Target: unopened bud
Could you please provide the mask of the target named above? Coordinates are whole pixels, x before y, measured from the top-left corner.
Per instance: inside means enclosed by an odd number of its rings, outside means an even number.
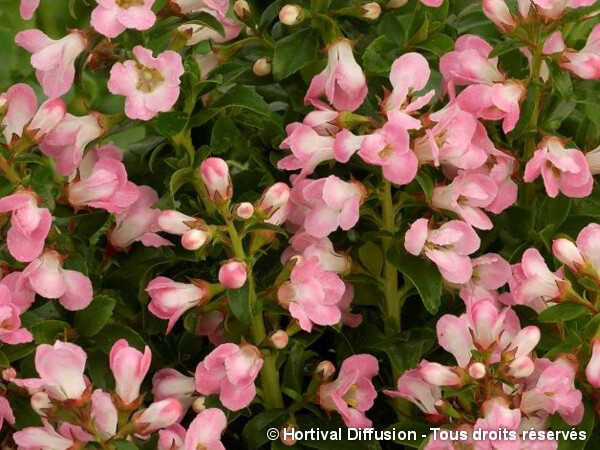
[[[279,17],[279,21],[285,25],[291,26],[299,24],[304,18],[303,10],[300,6],[296,5],[286,5],[280,10]]]
[[[198,414],[206,409],[205,402],[206,402],[204,396],[200,396],[193,401],[192,406],[193,411]]]
[[[289,338],[288,334],[283,330],[276,330],[269,338],[270,342],[273,347],[280,350],[285,348],[288,344]]]
[[[326,360],[321,362],[317,366],[315,370],[315,374],[319,376],[323,381],[327,381],[331,379],[335,373],[336,369],[332,362]]]
[[[379,4],[375,2],[369,2],[361,5],[362,17],[368,20],[374,20],[378,19],[381,13],[381,8]]]
[[[285,424],[282,428],[280,434],[280,439],[283,444],[287,446],[291,446],[295,445],[297,441],[294,437],[294,432],[297,428],[297,426],[290,424]]]
[[[486,369],[484,364],[477,362],[471,365],[468,370],[469,375],[474,379],[479,379],[483,378],[486,374]]]
[[[462,382],[461,378],[450,368],[437,363],[429,362],[427,363],[423,363],[420,367],[420,374],[426,382],[435,386],[460,386]]]
[[[200,173],[210,199],[217,204],[221,204],[229,201],[232,197],[233,191],[231,180],[227,164],[224,160],[214,157],[210,157],[203,161],[200,167]]]
[[[251,16],[251,12],[249,4],[246,0],[237,0],[234,2],[233,9],[234,13],[239,20],[243,22],[247,21]]]
[[[246,283],[248,270],[248,266],[245,262],[233,259],[231,259],[224,264],[220,269],[218,275],[219,282],[224,285],[228,289],[239,289]]]
[[[574,273],[578,273],[585,265],[585,262],[583,256],[575,244],[571,241],[564,238],[560,238],[553,241],[552,250],[555,257],[562,263],[569,267]]]
[[[517,358],[511,362],[508,366],[507,372],[509,376],[516,378],[524,378],[528,377],[532,374],[535,369],[535,365],[531,358],[525,356],[523,357]]]
[[[247,202],[243,202],[238,205],[235,210],[235,214],[237,218],[244,220],[250,219],[253,216],[254,212],[254,207],[251,203]]]
[[[9,382],[16,378],[16,371],[13,367],[9,367],[6,369],[2,370],[1,376],[2,375],[2,380]]]
[[[260,58],[254,63],[253,67],[253,71],[255,75],[261,77],[269,75],[271,72],[271,63],[265,58]]]
[[[193,251],[198,249],[202,247],[209,239],[209,235],[207,231],[198,229],[191,229],[184,232],[181,239],[181,243],[184,249]]]

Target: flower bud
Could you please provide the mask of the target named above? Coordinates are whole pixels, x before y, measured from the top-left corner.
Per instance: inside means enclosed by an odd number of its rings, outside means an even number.
[[[198,414],[206,409],[205,403],[206,401],[204,396],[200,396],[195,399],[192,404],[192,408],[194,412]]]
[[[381,8],[379,4],[375,2],[369,2],[361,5],[362,18],[369,20],[374,20],[378,19],[381,13]]]
[[[253,71],[255,75],[261,77],[269,75],[271,72],[271,63],[265,58],[260,58],[254,63],[253,67]]]
[[[482,0],[482,8],[484,13],[490,21],[492,21],[498,29],[504,32],[510,31],[514,29],[516,25],[516,23],[506,3],[502,0]]]
[[[269,338],[270,343],[273,347],[280,350],[285,348],[288,344],[289,338],[288,334],[283,330],[276,330]]]
[[[208,232],[204,230],[198,229],[190,229],[183,233],[181,241],[183,247],[188,250],[196,250],[204,246],[210,237]]]
[[[462,382],[461,378],[453,371],[450,368],[437,363],[427,362],[420,365],[420,373],[422,377],[426,382],[435,386],[460,386]]]
[[[469,375],[474,379],[482,379],[486,374],[486,368],[484,364],[477,362],[471,365],[468,370]]]
[[[292,446],[296,444],[296,439],[292,436],[294,436],[294,431],[298,427],[292,424],[284,424],[284,425],[281,430],[280,435],[280,439],[283,444],[287,446]]]
[[[258,211],[265,214],[270,218],[286,204],[290,196],[290,187],[286,184],[282,182],[278,182],[265,190],[262,195],[257,207]]]
[[[9,382],[16,378],[17,374],[15,369],[13,367],[9,367],[6,369],[2,370],[1,374],[4,381]]]
[[[167,399],[152,403],[149,407],[133,418],[133,423],[137,433],[144,435],[150,434],[154,431],[171,426],[180,418],[183,412],[182,407],[179,401],[173,398]]]
[[[251,203],[247,202],[243,202],[238,205],[235,209],[235,216],[240,219],[245,220],[250,219],[254,214],[254,207]]]
[[[591,344],[592,346],[592,355],[588,364],[586,368],[586,377],[589,383],[596,388],[600,388],[600,339],[594,339]]]
[[[251,16],[251,12],[249,4],[246,0],[237,0],[234,2],[233,9],[234,13],[238,19],[243,22],[247,21]]]
[[[553,241],[552,250],[555,257],[562,263],[569,267],[574,273],[578,273],[585,265],[584,259],[581,253],[577,247],[571,240],[560,238]]]
[[[224,285],[228,289],[237,289],[242,287],[245,283],[247,279],[248,266],[245,262],[233,259],[228,261],[220,268],[218,276],[219,282]]]
[[[291,26],[296,25],[303,21],[304,17],[302,8],[298,5],[286,5],[280,10],[279,17],[279,21],[285,25]]]
[[[389,9],[394,9],[399,8],[407,4],[408,2],[408,0],[391,0],[387,2],[385,6]]]
[[[332,362],[326,360],[321,362],[317,366],[314,373],[324,381],[327,381],[333,378],[336,370]]]
[[[52,406],[51,401],[47,393],[43,392],[37,392],[31,397],[30,401],[32,409],[41,417],[46,417],[46,410]]]
[[[209,196],[212,201],[218,204],[226,203],[231,199],[233,191],[227,163],[222,159],[214,157],[210,157],[203,161],[200,167],[201,176]]]
[[[534,362],[529,357],[525,356],[514,359],[514,360],[508,364],[507,373],[510,376],[516,378],[525,378],[530,376],[533,372],[535,368]]]
[[[44,136],[55,128],[63,119],[66,113],[66,103],[60,98],[56,98],[47,100],[43,103],[27,127],[28,131],[32,132],[34,138],[37,142]]]

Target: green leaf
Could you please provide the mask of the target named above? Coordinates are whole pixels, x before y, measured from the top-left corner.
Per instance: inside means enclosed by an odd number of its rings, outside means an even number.
[[[522,42],[520,40],[507,38],[503,40],[498,44],[494,46],[494,48],[488,57],[489,58],[493,58],[505,54],[509,52],[517,49],[523,46]]]
[[[239,129],[231,118],[227,116],[223,116],[216,121],[212,129],[211,140],[210,144],[214,154],[220,154],[232,149],[245,147],[246,141]]]
[[[92,336],[98,333],[106,324],[111,317],[116,304],[116,300],[106,295],[97,295],[93,300],[91,304],[84,310],[76,312],[74,318],[74,326],[81,335],[86,336]]]
[[[189,116],[185,112],[179,111],[171,111],[162,113],[154,120],[153,125],[157,132],[163,136],[172,136],[185,129],[188,122]]]
[[[95,337],[97,347],[108,354],[115,343],[121,339],[126,339],[130,346],[137,348],[139,350],[143,351],[146,345],[144,339],[135,331],[127,326],[115,323],[108,323]]]
[[[53,344],[57,339],[59,335],[63,335],[65,331],[70,329],[70,325],[66,322],[55,320],[45,320],[47,321],[40,322],[33,325],[29,328],[34,338],[34,340],[37,344],[48,343]]]
[[[430,52],[439,57],[448,52],[453,50],[454,46],[454,41],[448,36],[442,33],[435,33],[431,35],[426,40],[415,45],[415,47],[421,49],[426,50]]]
[[[188,167],[180,169],[173,173],[169,184],[171,196],[174,196],[179,189],[186,184],[191,183],[195,180],[195,173],[194,168]]]
[[[436,314],[441,303],[442,285],[441,275],[432,263],[425,259],[408,254],[398,243],[390,249],[387,255],[387,259],[406,277],[413,283],[419,293],[425,307],[430,314]]]
[[[573,97],[573,88],[571,78],[569,74],[561,69],[556,63],[549,61],[549,66],[551,77],[552,77],[553,85],[561,96],[566,99],[569,99]]]
[[[139,450],[137,446],[134,444],[128,441],[124,440],[118,440],[113,442],[112,441],[112,446],[117,450]]]
[[[249,284],[247,281],[240,289],[231,289],[227,290],[227,295],[229,307],[231,311],[237,319],[244,323],[249,324],[250,322],[251,314],[249,294]]]
[[[554,225],[557,230],[564,221],[565,221],[569,214],[572,202],[570,198],[560,194],[557,198],[552,198],[544,196],[538,211],[536,219],[536,226],[539,230],[549,225]]]
[[[549,307],[538,316],[538,321],[542,323],[550,323],[565,322],[576,318],[585,314],[590,314],[590,310],[586,307],[582,305],[574,303],[568,303],[568,302]]]
[[[363,66],[368,72],[380,75],[387,75],[389,72],[393,62],[401,53],[401,48],[387,36],[383,35],[378,37],[370,43],[364,52],[362,57],[363,61]]]
[[[317,52],[319,44],[319,35],[313,28],[305,28],[277,41],[275,45],[272,64],[274,78],[278,81],[284,79],[293,74],[317,58]]]
[[[5,355],[11,363],[20,359],[21,359],[35,351],[37,346],[33,343],[28,343],[24,344],[20,344],[16,345],[4,346],[2,348]]]
[[[0,368],[7,368],[10,366],[10,362],[8,358],[4,352],[2,351],[0,351]]]
[[[221,98],[212,105],[212,109],[223,109],[237,107],[252,111],[257,114],[265,116],[269,116],[271,112],[268,105],[265,101],[263,97],[250,87],[241,85],[237,85]]]
[[[419,171],[416,177],[416,179],[424,193],[428,202],[431,203],[434,187],[434,183],[430,176],[424,171]]]
[[[279,429],[282,425],[287,415],[286,411],[282,409],[274,409],[261,412],[250,419],[245,426],[242,432],[242,436],[245,443],[249,450],[254,450],[259,448],[268,442],[267,430],[271,428],[275,428]]]
[[[379,246],[370,241],[365,244],[359,249],[359,257],[362,265],[375,277],[379,277],[382,271],[384,262],[384,256]]]
[[[428,424],[423,422],[409,421],[405,422],[397,422],[386,428],[386,430],[392,433],[392,439],[395,443],[414,448],[419,448],[421,444],[426,438],[422,436],[427,436],[431,433],[431,429]]]

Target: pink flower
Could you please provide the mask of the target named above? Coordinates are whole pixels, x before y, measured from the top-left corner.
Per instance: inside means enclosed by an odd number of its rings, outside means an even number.
[[[200,172],[204,185],[211,200],[218,204],[226,202],[231,199],[233,192],[232,184],[227,163],[222,158],[210,157],[203,161],[200,167]]]
[[[305,177],[313,173],[315,168],[322,162],[334,159],[333,150],[334,138],[330,136],[321,136],[312,128],[302,123],[296,122],[286,126],[287,138],[281,143],[280,148],[285,149],[290,149],[293,153],[285,157],[278,162],[277,168],[287,170],[294,170],[301,169],[299,177]]]
[[[203,395],[219,394],[220,400],[224,406],[233,411],[239,410],[248,406],[256,395],[256,388],[254,382],[263,364],[263,360],[259,349],[249,344],[238,345],[231,343],[226,343],[219,346],[214,350],[197,366],[195,374],[196,382],[196,390]]]
[[[74,440],[56,432],[48,422],[44,419],[42,419],[44,427],[27,427],[13,434],[13,439],[20,449],[59,450],[69,450],[74,444]]]
[[[266,216],[265,222],[275,225],[279,225],[285,221],[287,217],[287,207],[290,194],[290,188],[286,183],[278,182],[266,189],[263,193],[255,210],[260,214]]]
[[[281,305],[289,310],[291,315],[298,320],[301,328],[306,331],[311,332],[313,324],[326,326],[338,323],[341,318],[339,303],[345,291],[345,286],[342,280],[334,273],[324,271],[320,266],[317,257],[298,262],[291,272],[290,280],[282,284],[278,291],[278,298]]]
[[[158,401],[168,398],[176,398],[182,405],[184,413],[192,404],[194,400],[193,394],[195,393],[195,378],[186,376],[173,369],[168,368],[157,371],[152,379],[152,394],[155,400]]]
[[[480,240],[474,230],[465,222],[454,220],[445,223],[438,229],[430,231],[427,219],[419,219],[411,225],[405,236],[405,248],[407,252],[416,255],[423,254],[435,263],[444,278],[450,283],[461,284],[468,282],[471,278],[473,271],[471,260],[468,256],[479,248]]]
[[[227,420],[224,413],[220,409],[214,408],[208,408],[196,416],[189,426],[185,439],[185,450],[195,450],[199,448],[204,448],[208,450],[226,450],[220,440],[221,436],[227,425]]]
[[[126,96],[125,113],[130,119],[150,120],[160,112],[169,111],[177,101],[180,91],[180,78],[184,72],[181,56],[177,53],[169,50],[160,54],[155,59],[152,55],[152,51],[138,45],[132,50],[136,60],[131,60],[113,65],[108,83],[108,88],[111,93]]]
[[[169,398],[151,404],[140,413],[135,415],[132,420],[137,433],[147,435],[160,429],[169,427],[176,423],[182,415],[182,407],[178,400],[173,398]]]
[[[498,193],[498,188],[496,184],[490,177],[480,174],[471,174],[466,171],[459,170],[458,175],[449,186],[438,186],[434,188],[432,203],[432,207],[444,210],[452,211],[470,225],[476,228],[487,230],[491,229],[493,225],[490,219],[481,209],[486,207],[494,200]]]
[[[216,15],[223,16],[226,14],[229,7],[229,2],[226,0],[172,0],[172,5],[176,7],[181,14],[188,14],[194,12],[199,12],[204,11]]]
[[[600,388],[600,340],[594,339],[591,343],[592,350],[592,354],[590,359],[586,367],[586,378],[589,383],[596,388]]]
[[[550,20],[556,20],[563,14],[566,8],[578,8],[593,5],[596,0],[531,0],[537,12],[542,18]]]
[[[498,58],[489,58],[489,55],[494,48],[479,36],[466,34],[459,37],[456,42],[454,51],[444,54],[440,59],[440,70],[446,83],[452,83],[458,86],[472,84],[490,84],[503,81],[504,77],[497,68]]]
[[[566,50],[561,56],[561,67],[571,72],[582,79],[591,80],[595,80],[600,79],[600,25],[596,25],[589,35],[585,46],[580,51]]]
[[[156,247],[173,245],[172,243],[156,234],[160,229],[158,221],[159,210],[150,207],[158,201],[158,196],[155,190],[147,186],[139,186],[139,198],[123,212],[115,214],[115,219],[116,225],[109,233],[109,240],[112,246],[120,250],[126,250],[133,242],[140,241],[146,246],[151,246]]]
[[[410,143],[410,138],[404,121],[405,117],[402,113],[391,111],[388,114],[389,121],[378,131],[365,137],[362,143],[358,154],[365,162],[382,167],[383,175],[387,180],[399,185],[404,185],[410,183],[416,176],[419,164],[418,159],[409,147]]]
[[[186,434],[186,430],[180,424],[176,423],[169,427],[159,430],[158,435],[157,450],[184,450],[184,443]]]
[[[91,25],[100,33],[109,38],[113,38],[119,35],[128,28],[139,30],[146,30],[152,27],[156,21],[156,17],[151,8],[156,0],[96,0],[98,6],[92,11],[91,18]]]
[[[339,413],[347,426],[361,428],[370,427],[372,423],[364,414],[373,406],[377,393],[372,383],[371,379],[378,374],[379,368],[377,359],[369,354],[352,355],[343,361],[336,381],[323,383],[319,388],[318,394],[320,406],[326,411],[335,411]]]
[[[26,379],[16,379],[12,380],[16,385],[39,391],[45,391],[51,398],[61,401],[68,399],[79,399],[86,390],[86,381],[83,374],[87,357],[86,353],[77,345],[60,341],[56,341],[54,345],[42,344],[37,347],[35,355],[35,366],[40,378]]]
[[[318,258],[319,266],[327,272],[344,273],[350,269],[350,258],[345,254],[341,254],[336,252],[331,241],[327,237],[317,238],[304,231],[294,234],[289,241],[290,246],[282,253],[281,262],[284,263],[295,256],[301,256],[307,260],[314,257]]]
[[[524,252],[521,263],[513,266],[513,277],[509,281],[510,289],[515,303],[528,306],[536,310],[538,313],[545,309],[553,300],[560,299],[563,295],[568,283],[564,278],[562,268],[553,273],[549,270],[543,258],[537,249],[529,248]]]
[[[556,137],[547,137],[540,145],[526,165],[523,178],[525,182],[531,182],[541,175],[548,195],[554,199],[560,191],[566,196],[574,198],[586,197],[592,193],[593,179],[586,158],[580,150],[565,148],[562,140]]]
[[[87,153],[80,164],[77,177],[69,183],[67,195],[70,203],[75,207],[89,206],[95,208],[101,208],[114,213],[122,212],[126,208],[133,204],[139,197],[138,187],[127,179],[127,173],[122,161],[122,152],[116,147],[112,145],[100,146]]]
[[[7,245],[11,254],[17,261],[24,262],[29,262],[40,256],[43,250],[46,238],[52,225],[52,216],[48,209],[37,207],[39,200],[36,194],[32,191],[21,191],[14,194],[0,198],[0,212],[7,212],[12,211],[11,222],[11,227],[7,234]]]
[[[60,175],[69,175],[75,170],[82,161],[84,150],[89,143],[98,138],[105,132],[99,123],[100,116],[94,113],[81,117],[77,117],[67,113],[62,121],[50,132],[46,136],[40,144],[40,148],[43,153],[54,158],[57,164],[57,170]]]
[[[220,269],[218,275],[219,282],[224,285],[228,289],[239,289],[246,283],[248,272],[248,265],[244,262],[233,259],[226,262]]]
[[[329,102],[338,110],[354,111],[362,104],[367,94],[366,79],[361,68],[354,59],[351,42],[345,38],[328,45],[328,63],[324,71],[314,77],[304,99],[305,104],[311,104],[316,105],[320,103],[319,97],[324,94]]]
[[[0,282],[0,285],[4,285],[10,290],[12,297],[12,302],[22,313],[29,309],[34,302],[36,293],[27,282],[24,283],[20,281],[22,277],[22,272],[16,271],[4,276]]]
[[[223,312],[219,310],[213,310],[201,316],[198,323],[196,333],[201,336],[207,336],[210,343],[214,345],[219,345],[225,343],[224,334],[224,329],[223,325],[225,320],[225,316]]]
[[[150,366],[152,355],[148,346],[145,347],[143,355],[139,350],[129,346],[128,342],[124,339],[119,339],[113,346],[109,354],[110,367],[116,382],[115,392],[126,406],[138,399],[140,386],[147,373]]]
[[[87,39],[77,30],[72,31],[66,36],[58,40],[51,39],[41,31],[36,29],[31,29],[17,33],[14,41],[19,45],[32,54],[31,59],[31,64],[36,70],[36,76],[43,89],[45,95],[51,98],[57,98],[68,92],[73,83],[75,75],[74,61],[84,51],[87,45]]]
[[[13,345],[32,341],[34,336],[26,329],[21,327],[21,321],[19,316],[21,312],[19,308],[13,303],[10,291],[5,285],[0,285],[0,340],[4,343]],[[0,414],[0,429],[1,427],[1,420],[2,414]]]
[[[9,424],[14,425],[15,419],[12,409],[8,401],[5,397],[0,397],[0,429],[2,429],[3,423],[5,419]]]
[[[507,32],[511,31],[515,28],[516,24],[515,18],[514,18],[504,0],[482,0],[482,9],[487,18],[495,24],[497,28],[503,32]]]
[[[41,0],[20,0],[20,7],[19,9],[22,20],[30,20],[37,9]]]
[[[212,28],[194,23],[187,23],[179,26],[177,30],[181,33],[190,37],[186,40],[186,45],[191,46],[207,40],[218,43],[223,43],[235,39],[240,33],[242,28],[241,24],[235,22],[227,17],[216,14],[211,14],[222,26],[224,30],[224,36]]]
[[[582,229],[579,234],[576,241],[577,247],[581,252],[584,257],[586,262],[590,264],[592,269],[597,273],[600,273],[600,224],[592,223]]]
[[[197,250],[207,243],[211,237],[203,220],[194,218],[174,210],[167,210],[159,212],[158,220],[158,224],[161,230],[168,233],[182,236],[181,241],[183,248],[190,250]]]
[[[208,286],[203,286],[204,282],[198,282],[190,284],[175,282],[165,277],[158,277],[150,281],[146,290],[151,298],[148,308],[154,315],[162,319],[168,320],[167,333],[171,331],[177,320],[188,310],[202,304],[208,300],[209,297]]]
[[[501,429],[506,430],[518,430],[521,420],[521,410],[518,408],[511,409],[505,399],[501,398],[491,398],[482,405],[482,410],[484,417],[479,419],[475,422],[474,429],[493,431]],[[499,439],[485,439],[480,445],[484,448],[507,449],[505,450],[522,448],[524,447],[517,447],[517,441],[508,439],[502,439],[501,435]],[[491,446],[489,447],[483,447],[483,442]]]
[[[62,267],[65,258],[56,251],[46,249],[40,256],[29,264],[23,272],[16,286],[17,290],[24,286],[30,288],[43,297],[50,299],[58,299],[61,305],[68,310],[75,311],[84,309],[92,302],[93,290],[90,279],[82,273],[72,270],[67,270]]]
[[[90,416],[93,421],[96,428],[105,439],[109,439],[115,435],[117,431],[118,419],[118,412],[109,393],[105,392],[100,389],[96,389],[93,393],[91,399],[91,412]]]
[[[495,291],[506,284],[512,275],[510,264],[498,254],[488,253],[472,260],[473,274],[471,279],[460,291],[460,295],[467,305],[467,307],[471,306],[470,302],[475,302],[484,298],[494,297]]]
[[[424,381],[434,386],[453,386],[457,387],[462,385],[463,381],[457,373],[450,368],[440,364],[423,360],[420,364],[419,369],[420,374]]]
[[[339,227],[345,230],[349,230],[358,222],[360,206],[365,196],[365,189],[363,185],[357,182],[344,182],[336,176],[332,175],[318,180],[312,180],[301,189],[304,200],[309,209],[304,221],[304,229],[314,237],[326,237]]]
[[[405,398],[413,403],[426,414],[431,415],[437,415],[438,412],[434,405],[436,401],[441,398],[441,389],[437,386],[430,384],[424,380],[419,369],[413,369],[404,372],[402,376],[397,381],[397,391],[383,390],[384,393],[392,397],[400,397]]]
[[[552,250],[553,254],[559,261],[567,266],[572,271],[576,274],[579,274],[586,265],[583,255],[574,243],[568,239],[560,238],[553,241]]]

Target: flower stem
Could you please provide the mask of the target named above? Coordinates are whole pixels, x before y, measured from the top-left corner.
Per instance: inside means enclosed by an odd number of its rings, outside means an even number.
[[[15,186],[19,185],[21,181],[20,177],[14,169],[8,162],[4,157],[4,156],[0,154],[0,170],[5,176],[12,185]]]
[[[398,294],[398,273],[396,268],[387,260],[387,255],[395,239],[391,236],[384,236],[382,239],[382,247],[384,259],[384,298],[385,302],[384,319],[385,323],[391,325],[395,333],[400,332],[401,328],[400,320],[401,314],[401,301]],[[385,179],[382,203],[382,218],[383,230],[393,235],[396,231],[395,216],[395,212],[393,203],[391,183]]]

